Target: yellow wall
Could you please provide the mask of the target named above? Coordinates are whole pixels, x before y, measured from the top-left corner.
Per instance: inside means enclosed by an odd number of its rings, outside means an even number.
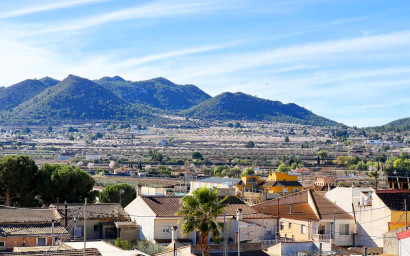
[[[274,186],[276,187],[272,187],[269,189],[269,193],[283,193],[283,189],[286,188],[288,189],[288,192],[286,193],[294,193],[294,189],[298,189],[298,191],[301,191],[302,190],[302,186]]]
[[[278,227],[280,234],[281,237],[285,237],[286,234],[288,238],[292,238],[292,234],[294,237],[295,241],[309,241],[309,230],[310,230],[309,226],[309,222],[304,220],[297,220],[291,219],[281,218],[280,222],[284,222],[284,229],[280,231],[280,226]],[[306,229],[304,230],[306,230],[305,234],[301,234],[301,225],[305,225]],[[289,227],[289,223],[292,223],[290,229]]]
[[[298,177],[295,175],[290,175],[286,172],[281,173],[275,172],[270,172],[269,177],[268,175],[267,181],[285,181],[283,180],[290,181],[298,181]]]
[[[392,211],[391,217],[391,221],[388,223],[389,229],[389,231],[399,228],[405,227],[405,211]],[[407,217],[407,222],[409,226],[410,224],[410,213],[408,210]]]

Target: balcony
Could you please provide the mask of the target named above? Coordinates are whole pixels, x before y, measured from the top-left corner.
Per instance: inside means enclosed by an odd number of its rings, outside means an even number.
[[[313,238],[314,241],[329,241],[331,239],[331,235],[329,234],[313,234],[312,238]]]

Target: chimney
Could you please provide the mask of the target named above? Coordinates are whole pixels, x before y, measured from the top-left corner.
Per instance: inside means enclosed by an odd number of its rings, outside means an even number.
[[[141,190],[141,186],[142,187],[139,183],[136,188],[136,197],[141,196],[142,196]]]

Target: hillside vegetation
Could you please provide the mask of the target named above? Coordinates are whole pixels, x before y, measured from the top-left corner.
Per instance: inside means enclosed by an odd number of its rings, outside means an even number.
[[[101,78],[93,81],[70,74],[66,79],[61,81],[48,77],[37,80],[26,80],[10,87],[0,88],[0,99],[2,103],[0,109],[0,121],[10,123],[26,123],[33,124],[83,122],[96,121],[140,121],[161,120],[166,122],[163,116],[178,116],[212,121],[225,120],[249,120],[281,122],[313,125],[318,126],[337,126],[341,124],[317,115],[308,110],[293,103],[285,104],[280,102],[257,98],[243,93],[224,93],[212,98],[206,93],[194,85],[178,85],[164,78],[156,78],[139,82],[127,81],[118,76]]]

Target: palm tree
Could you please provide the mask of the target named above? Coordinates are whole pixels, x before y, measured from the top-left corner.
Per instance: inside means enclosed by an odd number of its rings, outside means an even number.
[[[378,161],[378,165],[377,169],[375,169],[369,172],[368,175],[371,178],[375,180],[375,186],[377,192],[378,184],[378,180],[380,173],[379,174],[380,166]]]
[[[208,239],[209,233],[212,233],[212,237],[214,241],[220,241],[222,237],[220,231],[224,225],[222,222],[217,222],[216,218],[224,213],[225,204],[222,203],[226,200],[227,196],[221,200],[218,197],[217,190],[206,188],[201,188],[194,191],[192,196],[185,196],[182,200],[182,206],[176,214],[183,217],[179,220],[182,222],[182,229],[184,236],[194,231],[200,232],[199,245],[202,250],[202,256],[209,256]]]

